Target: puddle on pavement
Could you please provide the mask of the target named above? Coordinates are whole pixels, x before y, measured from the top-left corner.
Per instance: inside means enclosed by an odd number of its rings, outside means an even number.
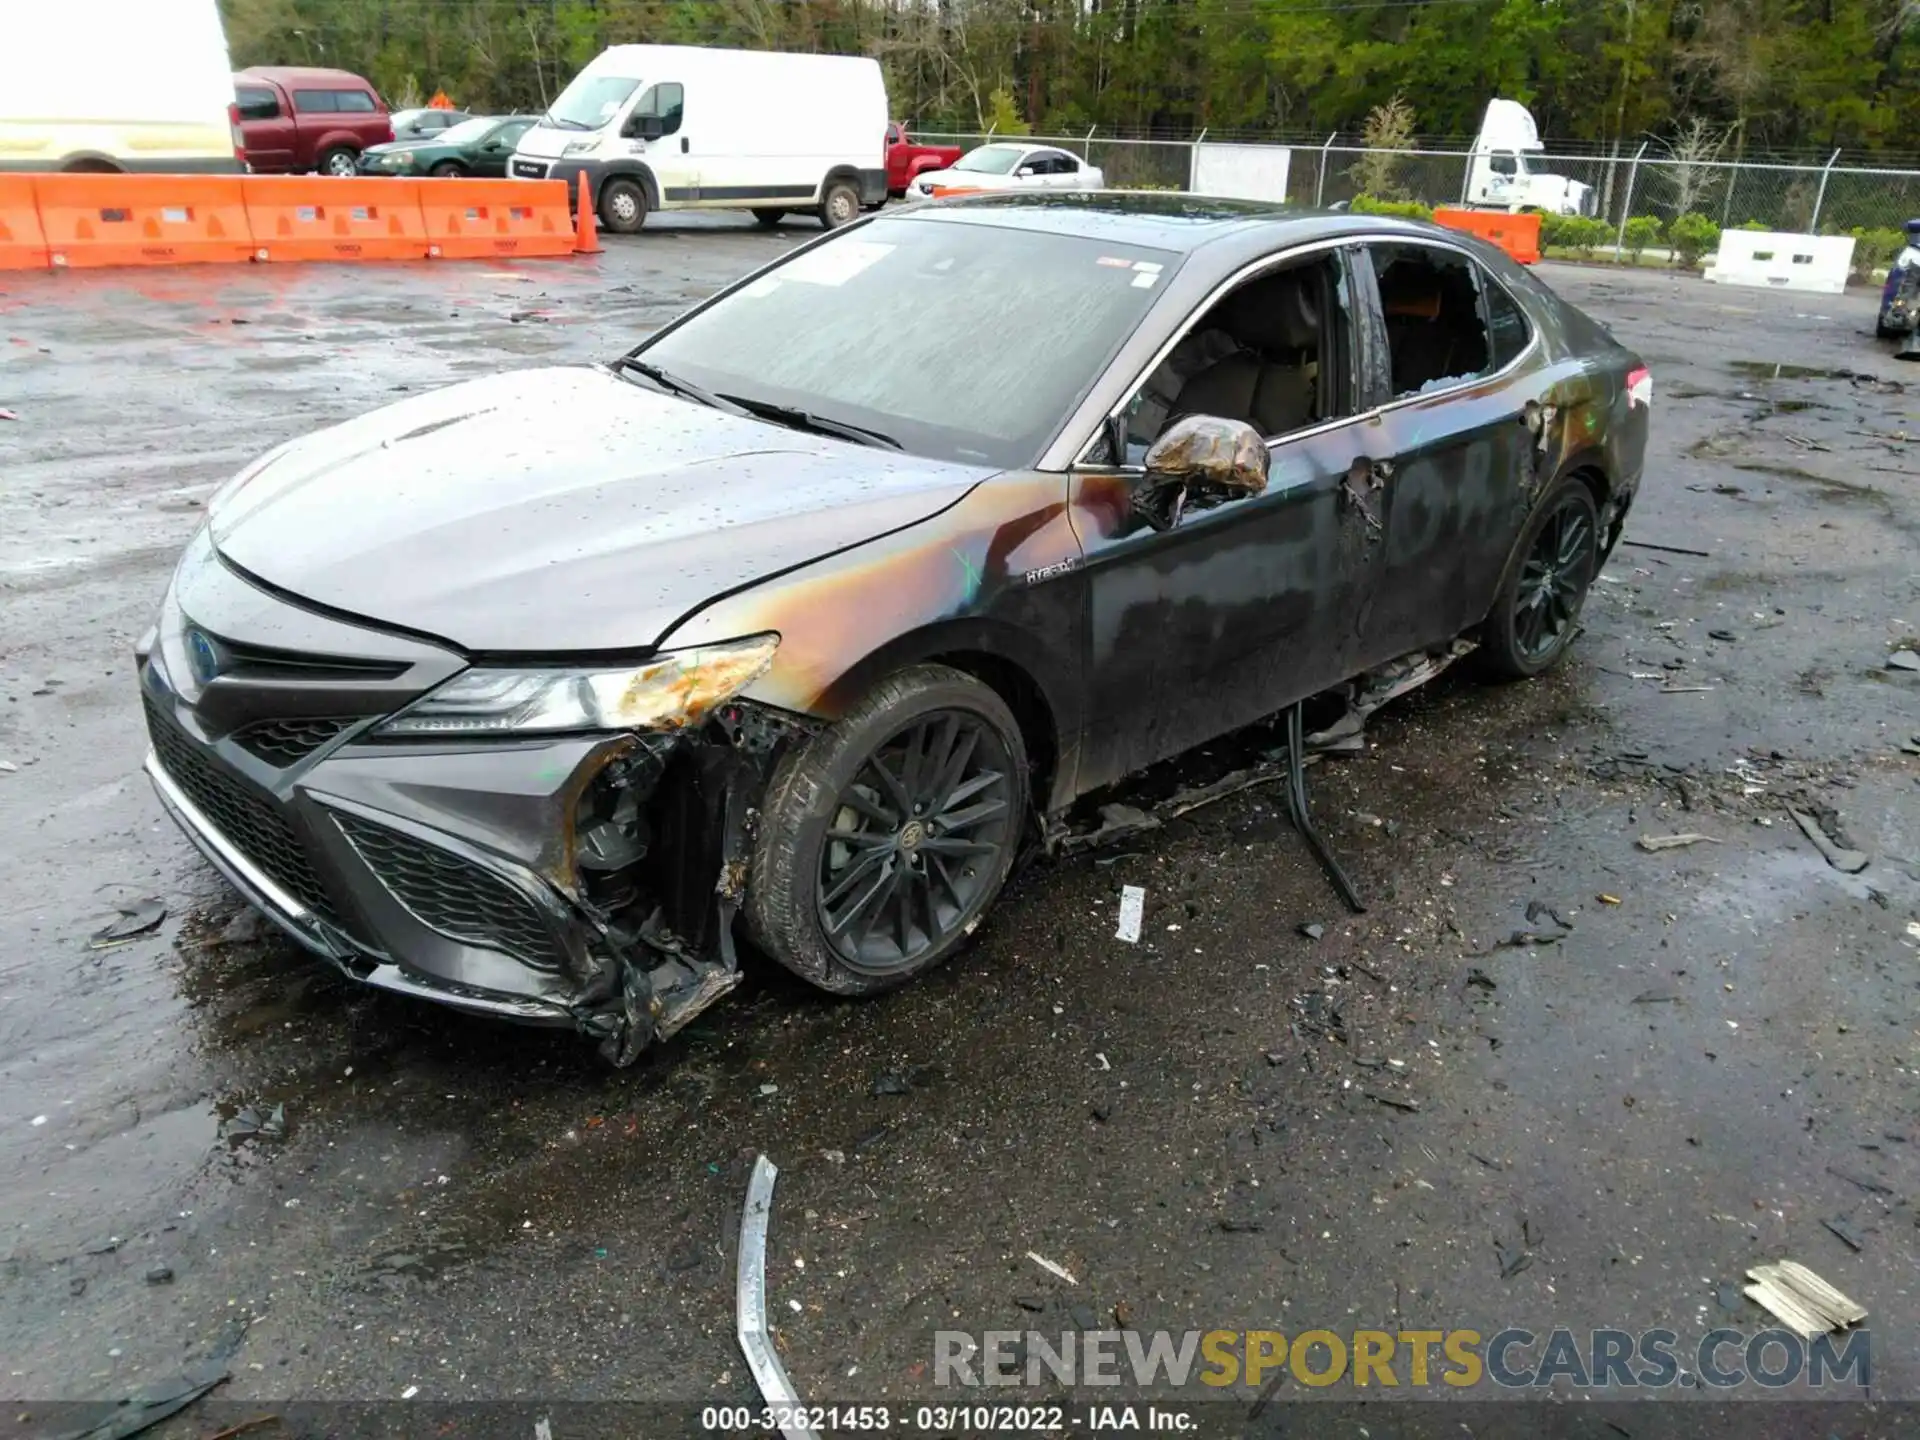
[[[1819,367],[1753,360],[1723,361],[1724,368],[1739,376],[1763,380],[1791,380],[1848,382],[1871,389],[1878,393],[1904,393],[1904,382],[1888,380],[1872,374],[1848,368]]]

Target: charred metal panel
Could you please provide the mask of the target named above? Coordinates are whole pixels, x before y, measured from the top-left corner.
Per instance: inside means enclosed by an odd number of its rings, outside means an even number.
[[[1046,701],[1061,754],[1068,754],[1080,724],[1084,602],[1079,541],[1066,513],[1067,479],[1060,475],[1009,473],[983,483],[935,522],[889,536],[829,561],[800,569],[760,587],[718,600],[672,631],[663,642],[671,647],[693,646],[768,630],[780,632],[781,643],[770,669],[743,692],[745,699],[820,719],[833,720],[880,676],[924,658],[975,651],[999,656],[1021,667]],[[1072,777],[1055,773],[1055,795]]]

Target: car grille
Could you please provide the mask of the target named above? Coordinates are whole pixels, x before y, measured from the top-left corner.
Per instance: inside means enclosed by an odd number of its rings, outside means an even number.
[[[524,160],[514,160],[512,164],[512,172],[515,177],[540,179],[547,178],[549,166],[544,162]]]
[[[298,838],[256,788],[223,772],[206,754],[201,746],[162,713],[150,698],[145,701],[148,728],[158,759],[170,777],[229,843],[281,887],[322,918],[334,921],[334,910]]]
[[[560,959],[554,936],[534,904],[512,887],[484,869],[446,851],[355,816],[336,811],[335,817],[352,844],[384,886],[411,912],[432,929],[461,942],[505,952],[527,964],[544,969],[559,969]]]
[[[244,727],[231,737],[251,753],[273,765],[284,767],[297,763],[329,743],[354,725],[356,720],[350,718],[316,718],[263,721]]]

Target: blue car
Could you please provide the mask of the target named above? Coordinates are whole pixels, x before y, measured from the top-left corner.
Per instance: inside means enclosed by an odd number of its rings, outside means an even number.
[[[1877,325],[1877,334],[1882,340],[1913,337],[1920,318],[1920,217],[1905,222],[1906,244],[1890,269],[1883,291]]]

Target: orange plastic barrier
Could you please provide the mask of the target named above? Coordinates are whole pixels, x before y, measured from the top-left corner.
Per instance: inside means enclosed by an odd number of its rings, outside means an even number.
[[[1513,214],[1496,211],[1478,211],[1442,208],[1435,210],[1433,218],[1437,224],[1482,238],[1499,247],[1521,264],[1533,264],[1541,259],[1539,244],[1542,217],[1538,214]]]
[[[373,178],[288,176],[246,176],[244,186],[247,219],[259,258],[275,262],[322,260],[403,260],[428,258],[431,251],[419,199],[423,185],[456,185],[464,182]]]
[[[574,253],[576,246],[575,220],[569,211],[566,181],[464,179],[418,182],[419,204],[431,253],[452,259],[503,256],[554,256]]]
[[[239,176],[186,176],[75,173],[35,175],[32,183],[50,265],[56,268],[246,261],[255,257]]]
[[[0,270],[47,268],[49,260],[33,185],[34,176],[22,175],[0,175]]]

